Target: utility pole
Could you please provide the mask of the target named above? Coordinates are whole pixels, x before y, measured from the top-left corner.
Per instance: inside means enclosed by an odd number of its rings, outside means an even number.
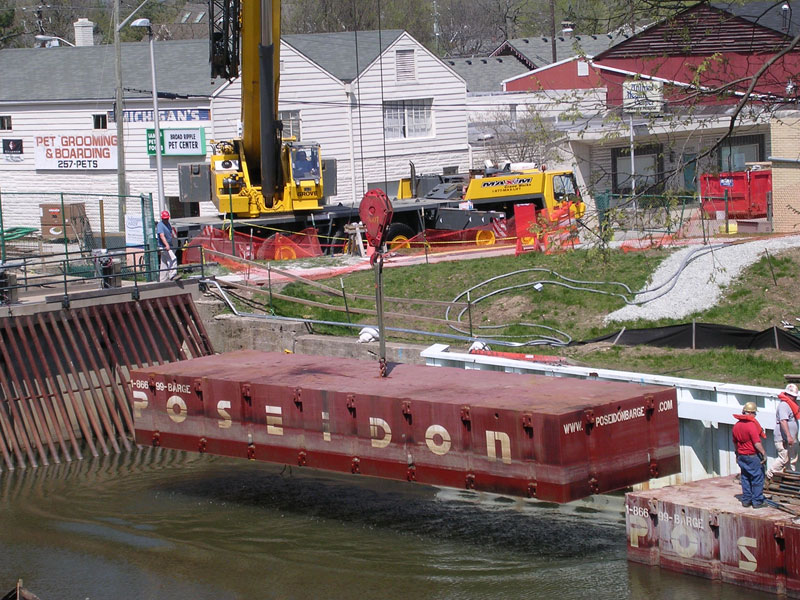
[[[113,11],[115,57],[115,77],[116,81],[114,111],[116,126],[117,148],[117,163],[119,232],[125,232],[125,222],[127,189],[125,167],[123,95],[122,66],[120,35],[120,0],[114,0]]]
[[[438,0],[433,0],[433,29],[435,41],[435,45],[437,57],[441,55],[440,40],[439,15],[437,1]]]
[[[554,64],[558,60],[557,56],[556,33],[555,8],[555,0],[550,0],[550,18],[551,40],[552,61]]]

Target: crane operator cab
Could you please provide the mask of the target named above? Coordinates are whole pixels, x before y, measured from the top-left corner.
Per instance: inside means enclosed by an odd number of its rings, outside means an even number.
[[[291,146],[292,178],[296,183],[306,179],[313,179],[318,181],[320,178],[320,162],[318,146],[295,146]]]
[[[284,199],[293,210],[310,210],[317,209],[323,202],[323,191],[322,168],[319,145],[315,143],[308,143],[284,142],[284,163],[288,170],[286,174],[284,190]]]

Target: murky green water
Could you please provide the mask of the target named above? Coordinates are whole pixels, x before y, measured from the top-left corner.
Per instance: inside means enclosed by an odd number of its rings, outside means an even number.
[[[602,509],[554,505],[352,477],[247,462],[149,449],[133,454],[21,472],[0,473],[0,597],[20,579],[43,600],[93,599],[346,599],[364,600],[545,598],[592,600],[626,598],[698,600],[773,598],[730,586],[627,563],[625,553],[625,531],[620,501]]]

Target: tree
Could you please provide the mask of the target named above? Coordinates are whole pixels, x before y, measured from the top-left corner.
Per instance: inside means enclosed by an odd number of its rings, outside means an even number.
[[[495,110],[485,128],[491,133],[486,148],[488,156],[496,165],[506,160],[513,162],[545,164],[562,160],[564,155],[562,149],[563,135],[556,131],[550,122],[542,118],[534,107],[524,105],[512,111],[506,110]]]
[[[282,13],[282,29],[284,33],[315,33],[388,29],[404,29],[423,44],[429,44],[433,39],[432,15],[433,11],[431,0],[345,0],[292,0],[284,3]]]
[[[0,48],[13,46],[18,38],[22,33],[22,29],[15,23],[15,8],[8,6],[7,1],[3,0],[0,3]]]

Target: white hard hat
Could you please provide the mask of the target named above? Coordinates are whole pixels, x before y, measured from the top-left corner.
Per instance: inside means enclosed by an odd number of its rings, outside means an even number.
[[[793,383],[789,383],[786,387],[784,391],[787,394],[796,397],[798,396],[798,389],[797,385]]]

